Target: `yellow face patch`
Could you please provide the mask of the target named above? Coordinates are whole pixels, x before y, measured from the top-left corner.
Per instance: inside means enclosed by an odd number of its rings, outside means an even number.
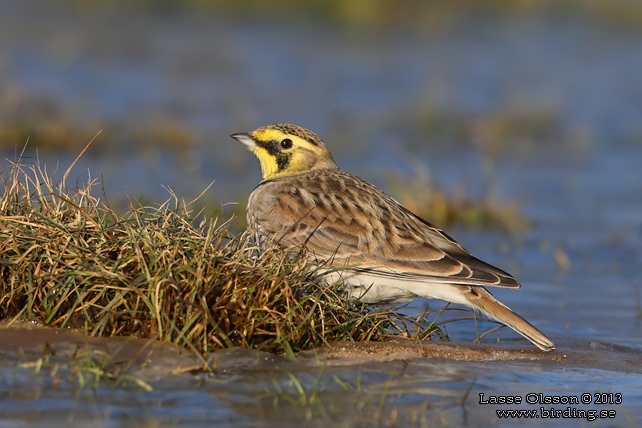
[[[255,140],[262,142],[266,142],[272,140],[278,141],[283,139],[287,137],[283,132],[272,128],[264,127],[256,130],[251,133]]]
[[[255,154],[259,161],[261,169],[263,179],[273,178],[278,174],[279,170],[275,157],[270,154],[265,148],[259,147],[255,149],[250,150]]]

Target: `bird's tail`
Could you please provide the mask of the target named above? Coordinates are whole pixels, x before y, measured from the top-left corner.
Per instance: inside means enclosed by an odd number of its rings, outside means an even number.
[[[491,293],[481,286],[470,286],[468,291],[465,295],[469,306],[490,318],[508,326],[526,338],[543,351],[551,351],[556,348],[553,342],[549,339],[541,332],[527,321],[498,300]]]

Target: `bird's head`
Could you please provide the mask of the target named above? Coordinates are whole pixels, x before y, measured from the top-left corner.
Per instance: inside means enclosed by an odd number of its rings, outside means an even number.
[[[337,168],[332,156],[321,139],[311,131],[296,125],[286,124],[275,124],[259,128],[250,133],[240,133],[232,134],[231,137],[244,144],[256,155],[260,163],[263,180],[284,176],[297,174],[319,169]]]

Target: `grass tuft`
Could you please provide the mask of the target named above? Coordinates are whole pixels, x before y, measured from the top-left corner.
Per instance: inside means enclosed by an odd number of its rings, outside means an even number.
[[[86,185],[68,189],[66,182],[69,171],[56,183],[39,164],[18,161],[2,172],[0,206],[0,320],[28,319],[53,327],[82,329],[90,336],[134,336],[172,342],[201,354],[228,347],[243,347],[286,353],[321,346],[332,340],[384,340],[394,313],[380,309],[367,311],[343,298],[335,288],[315,284],[301,260],[277,248],[269,248],[259,253],[246,235],[232,236],[228,230],[229,222],[221,222],[217,216],[195,223],[189,204],[182,202],[170,191],[170,199],[158,206],[142,206],[132,203],[127,214],[119,215],[106,204],[99,182],[90,176]]]

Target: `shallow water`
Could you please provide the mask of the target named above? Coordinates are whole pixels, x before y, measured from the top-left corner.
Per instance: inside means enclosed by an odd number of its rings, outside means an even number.
[[[561,340],[558,352],[546,354],[509,343],[493,346],[395,342],[389,344],[339,343],[328,349],[304,352],[295,360],[256,351],[236,349],[212,354],[211,364],[217,369],[207,374],[190,372],[199,362],[174,346],[153,341],[136,339],[88,339],[79,333],[22,325],[0,328],[0,413],[4,426],[49,426],[53,424],[80,426],[264,426],[419,426],[449,425],[484,426],[490,422],[499,426],[510,426],[513,422],[498,418],[497,410],[534,410],[541,416],[519,421],[527,425],[540,425],[539,420],[552,408],[564,412],[569,406],[539,403],[545,399],[577,400],[580,404],[571,406],[575,419],[551,418],[545,424],[580,426],[591,417],[590,411],[612,412],[605,424],[633,425],[642,415],[638,404],[642,398],[642,354],[632,349],[576,340]],[[118,385],[105,381],[96,381],[83,363],[90,355],[105,368],[111,365],[126,365]],[[522,405],[487,405],[490,396],[521,397]],[[620,404],[595,404],[597,398],[607,402],[622,400]],[[581,404],[582,399],[591,400],[590,404]],[[47,345],[49,356],[42,354]],[[85,386],[78,380],[83,375]],[[108,354],[111,362],[103,361]]]
[[[512,235],[495,230],[456,229],[447,231],[476,255],[513,273],[525,285],[521,291],[496,291],[498,297],[549,335],[560,346],[556,354],[543,356],[507,328],[490,335],[484,346],[515,347],[526,349],[524,360],[496,361],[453,361],[453,356],[369,350],[293,361],[250,351],[228,351],[214,357],[221,365],[214,375],[175,372],[196,363],[190,356],[157,344],[160,353],[129,368],[130,382],[78,380],[72,355],[83,338],[74,333],[48,330],[15,335],[0,328],[0,426],[317,426],[542,425],[541,419],[499,420],[496,409],[539,409],[540,405],[498,406],[479,404],[479,393],[525,397],[529,393],[579,396],[583,393],[621,393],[622,405],[575,406],[580,409],[616,410],[617,418],[602,425],[639,426],[641,422],[642,287],[638,268],[642,262],[642,120],[641,33],[576,18],[550,19],[526,16],[465,21],[465,25],[432,29],[393,28],[356,31],[331,22],[291,22],[285,17],[265,19],[193,14],[166,15],[132,11],[74,12],[57,2],[4,1],[0,5],[0,105],[5,116],[45,101],[71,121],[98,129],[115,125],[145,134],[169,118],[190,130],[194,142],[178,149],[153,141],[137,146],[113,135],[100,138],[73,169],[81,182],[88,167],[95,177],[102,172],[108,196],[116,199],[125,192],[159,202],[167,196],[161,185],[169,185],[189,201],[213,180],[218,180],[207,196],[211,213],[220,202],[243,201],[260,178],[256,161],[227,135],[273,122],[292,122],[311,127],[327,141],[340,165],[385,187],[385,174],[410,175],[411,159],[419,159],[442,187],[519,202],[532,228]],[[38,149],[38,157],[60,176],[78,153]],[[456,322],[446,327],[453,340],[470,343],[477,336],[474,322]],[[538,113],[545,119],[533,132],[505,131],[505,120],[526,128]],[[441,133],[428,130],[429,122],[462,116],[466,125],[446,123]],[[589,421],[559,418],[545,421],[561,426],[588,426]],[[2,143],[3,155],[11,157],[26,138]],[[56,352],[37,372],[47,342]],[[419,299],[405,311],[421,313],[429,302]],[[106,338],[107,355],[124,342]],[[569,258],[567,269],[556,261],[556,252]],[[36,157],[36,147],[28,147],[27,156]],[[443,308],[443,303],[431,302],[430,309]]]

